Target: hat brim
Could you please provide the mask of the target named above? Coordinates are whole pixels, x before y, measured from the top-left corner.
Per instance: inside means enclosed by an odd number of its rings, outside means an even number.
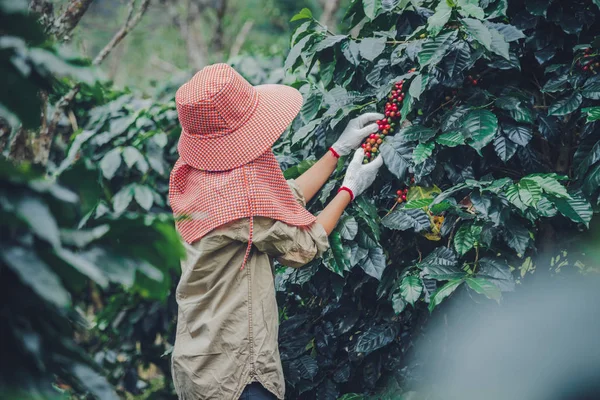
[[[178,146],[178,152],[184,162],[197,169],[212,171],[219,171],[230,170],[246,164],[260,156],[272,146],[298,114],[302,106],[303,98],[299,91],[289,86],[273,84],[255,86],[258,96],[257,106],[252,114],[244,124],[233,132],[221,136],[211,137],[205,137],[189,134],[183,129]]]

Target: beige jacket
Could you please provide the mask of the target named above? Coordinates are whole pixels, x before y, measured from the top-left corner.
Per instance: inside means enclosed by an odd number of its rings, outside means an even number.
[[[249,219],[234,221],[214,230],[192,245],[185,244],[187,257],[182,263],[182,274],[176,290],[176,296],[179,307],[176,338],[172,356],[172,372],[175,388],[180,400],[219,400],[238,399],[245,386],[250,382],[257,381],[280,399],[284,399],[285,385],[278,347],[278,312],[275,295],[274,278],[271,257],[290,267],[300,267],[326,251],[329,245],[326,233],[322,226],[316,223],[307,228],[294,227],[281,222],[262,217],[254,217],[253,248],[246,267],[240,270],[246,250],[249,233]],[[297,185],[292,179],[289,184],[297,200],[304,206],[305,201]]]

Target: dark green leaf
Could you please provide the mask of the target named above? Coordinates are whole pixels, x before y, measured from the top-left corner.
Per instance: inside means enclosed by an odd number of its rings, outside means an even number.
[[[551,198],[552,203],[554,203],[560,213],[577,223],[582,223],[588,226],[593,216],[593,212],[590,203],[583,197],[576,195],[571,195],[571,198]]]
[[[521,39],[526,38],[522,31],[516,28],[515,26],[507,24],[486,22],[486,26],[491,29],[495,29],[503,35],[506,42],[512,42]]]
[[[375,19],[381,7],[381,0],[362,0],[364,12],[367,17],[371,20]]]
[[[100,163],[100,167],[105,178],[109,180],[113,178],[118,169],[121,164],[121,148],[115,148],[105,154]]]
[[[413,153],[413,160],[415,165],[420,164],[432,155],[435,147],[435,142],[428,142],[426,143],[419,143],[416,147]]]
[[[300,113],[303,121],[306,124],[313,120],[317,114],[320,109],[323,98],[319,92],[313,91],[307,99],[302,106]]]
[[[23,284],[30,287],[36,295],[40,296],[45,301],[59,308],[64,308],[70,305],[70,294],[63,286],[59,278],[52,269],[31,250],[20,247],[7,247],[1,246],[0,253],[5,264],[8,265],[19,278]]]
[[[462,22],[468,32],[480,43],[488,50],[492,50],[491,46],[492,44],[492,36],[489,29],[480,21],[476,19],[468,18],[463,18]]]
[[[369,250],[368,254],[363,263],[361,267],[367,274],[379,280],[380,280],[383,273],[386,267],[386,260],[385,256],[381,247],[376,247]]]
[[[429,306],[429,311],[432,312],[434,308],[440,304],[446,298],[456,290],[464,281],[463,279],[455,279],[457,280],[452,280],[447,283],[443,286],[434,292],[431,296]]]
[[[526,126],[509,124],[502,125],[502,129],[506,134],[511,141],[519,145],[524,146],[528,144],[532,137],[532,132],[531,128]]]
[[[370,327],[358,337],[354,351],[357,353],[363,353],[367,355],[378,349],[386,346],[394,340],[397,334],[397,328],[393,325],[376,325]]]
[[[579,91],[574,93],[563,97],[551,105],[548,110],[548,116],[561,116],[569,114],[575,111],[581,105],[583,98]]]
[[[463,121],[464,130],[469,133],[470,137],[467,141],[469,145],[478,151],[480,151],[488,144],[492,141],[497,130],[498,126],[498,119],[493,113],[487,110],[473,110],[467,114]]]
[[[478,275],[489,280],[494,284],[502,291],[513,291],[515,288],[515,283],[514,278],[507,263],[503,260],[492,258],[486,258],[481,259],[479,262],[480,269]]]
[[[406,230],[413,229],[418,232],[428,229],[430,226],[430,219],[425,211],[418,209],[400,209],[384,217],[381,222],[386,228],[405,231]]]
[[[474,247],[477,239],[473,233],[471,224],[465,223],[460,226],[460,227],[456,232],[454,238],[454,247],[458,254],[461,256],[465,254]]]
[[[292,362],[296,368],[302,378],[305,379],[312,380],[316,375],[318,371],[318,364],[315,359],[307,355],[304,355],[297,359]]]
[[[584,108],[580,111],[587,113],[587,122],[593,122],[599,120],[600,120],[600,107],[587,107],[589,108]]]
[[[403,180],[411,164],[413,148],[402,142],[400,135],[395,135],[394,138],[390,138],[386,139],[380,148],[381,155],[388,170],[398,178],[398,179]]]
[[[312,51],[317,52],[319,52],[331,47],[332,47],[343,40],[347,38],[347,36],[345,35],[335,35],[333,36],[327,36],[322,40],[314,45]]]
[[[499,158],[505,163],[513,157],[517,150],[517,145],[507,138],[502,134],[499,134],[495,136],[493,144],[494,144],[494,148]]]
[[[402,281],[400,288],[400,292],[404,300],[414,306],[414,304],[419,298],[423,290],[423,287],[421,281],[418,277],[414,276],[406,276]]]
[[[353,240],[358,232],[358,224],[354,218],[355,217],[347,216],[341,219],[338,226],[338,229],[342,237],[346,240]]]
[[[428,18],[427,24],[427,28],[429,32],[432,36],[436,36],[443,28],[449,20],[452,13],[452,9],[447,1],[440,1],[435,9],[435,13]]]
[[[508,60],[510,60],[509,49],[509,44],[505,40],[504,36],[500,33],[494,29],[489,29],[488,31],[491,36],[491,51],[495,53]]]
[[[312,37],[310,34],[304,37],[293,46],[288,54],[284,66],[284,70],[288,70],[293,67],[304,48],[309,41]]]
[[[444,59],[443,65],[443,69],[450,78],[454,78],[455,77],[470,66],[471,62],[471,56],[470,52],[469,47],[465,42],[460,42],[454,46],[452,50]]]
[[[387,39],[384,37],[379,38],[368,38],[362,39],[359,45],[359,51],[361,56],[369,61],[373,61],[384,51]]]
[[[435,136],[435,130],[431,129],[418,125],[413,125],[408,127],[407,127],[400,130],[397,135],[398,136],[405,141],[426,141]]]
[[[530,240],[530,234],[528,230],[522,225],[512,220],[504,225],[505,230],[504,233],[504,238],[509,247],[516,251],[518,256],[522,257],[526,252],[528,248]]]
[[[494,300],[499,301],[502,297],[500,289],[495,285],[486,279],[482,278],[478,278],[466,277],[465,281],[469,287],[478,293],[484,295],[490,299]]]
[[[432,65],[434,66],[440,62],[446,53],[451,47],[452,41],[453,43],[457,36],[457,31],[453,30],[442,33],[434,39],[425,41],[422,46],[422,50],[418,53],[419,64],[423,67],[428,65]]]
[[[448,131],[436,137],[435,141],[440,144],[449,147],[454,147],[465,144],[465,139],[460,131]]]

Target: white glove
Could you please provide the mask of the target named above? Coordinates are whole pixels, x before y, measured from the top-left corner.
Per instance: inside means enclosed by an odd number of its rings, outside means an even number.
[[[360,146],[362,141],[369,135],[378,131],[378,124],[373,122],[385,118],[384,114],[374,113],[365,113],[349,121],[345,129],[335,143],[331,147],[338,155],[343,156],[350,154],[352,150],[356,149]]]
[[[374,181],[379,169],[383,164],[383,156],[377,156],[374,160],[367,164],[363,164],[364,154],[364,150],[360,147],[355,153],[347,169],[346,174],[342,186],[339,190],[347,190],[350,192],[352,199],[364,192]]]

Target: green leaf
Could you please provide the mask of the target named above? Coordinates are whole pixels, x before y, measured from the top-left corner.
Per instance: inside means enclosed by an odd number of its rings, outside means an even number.
[[[518,256],[521,257],[525,254],[528,248],[530,240],[530,232],[522,224],[518,223],[513,220],[509,220],[504,226],[505,229],[503,233],[504,239],[510,248],[516,251]]]
[[[554,203],[559,212],[576,223],[583,223],[588,227],[593,215],[593,212],[590,204],[586,199],[581,196],[575,195],[571,195],[571,198],[550,198],[551,202]]]
[[[437,290],[431,295],[430,302],[428,308],[431,313],[437,305],[438,306],[441,302],[455,291],[464,281],[463,279],[455,279],[457,280],[452,280],[447,283],[443,286]]]
[[[375,19],[381,7],[381,0],[362,0],[364,12],[367,17],[371,20]]]
[[[361,56],[369,61],[373,61],[384,51],[387,39],[384,37],[379,38],[368,38],[362,39],[359,45],[359,51]]]
[[[478,19],[483,19],[485,16],[484,10],[478,6],[479,0],[459,0],[457,1],[459,8],[460,6],[459,12],[463,17],[471,16]]]
[[[545,93],[563,92],[565,86],[569,81],[569,75],[565,74],[562,74],[550,79],[546,82],[541,91]]]
[[[412,97],[418,100],[425,89],[425,87],[427,83],[427,79],[422,76],[424,75],[419,74],[418,73],[412,81],[411,80],[410,86],[408,91]]]
[[[303,126],[294,133],[291,140],[291,143],[294,144],[298,143],[300,141],[305,138],[319,126],[323,121],[320,119],[316,119]]]
[[[27,223],[35,235],[51,244],[55,248],[60,247],[60,235],[58,225],[47,204],[37,198],[28,196],[19,199],[16,205],[16,213],[19,218]]]
[[[342,238],[346,240],[352,240],[355,238],[358,231],[358,224],[354,217],[350,216],[346,216],[341,219],[339,223],[338,228]]]
[[[427,25],[427,29],[431,36],[437,36],[449,20],[452,12],[452,8],[446,0],[440,1],[435,10],[435,13],[428,18]]]
[[[517,150],[517,145],[502,134],[499,134],[494,137],[493,145],[497,155],[505,163],[513,157]]]
[[[366,331],[361,334],[358,337],[354,351],[357,353],[364,353],[365,356],[391,343],[396,338],[397,332],[397,327],[393,324],[388,325],[375,325],[368,327]]]
[[[42,299],[58,308],[64,308],[70,305],[71,301],[69,292],[63,286],[60,279],[50,267],[36,255],[34,251],[20,247],[8,247],[0,246],[0,253],[4,262],[19,278],[23,284],[30,287],[36,295],[40,296]]]
[[[451,30],[442,33],[433,40],[428,40],[423,43],[422,48],[418,55],[419,63],[422,68],[428,65],[434,66],[440,62],[446,53],[451,47],[458,34],[456,30]]]
[[[295,15],[294,15],[290,21],[291,22],[292,22],[299,20],[308,19],[313,19],[313,16],[311,11],[307,8],[303,8],[302,10]]]
[[[574,93],[563,97],[551,105],[548,110],[548,116],[561,116],[569,114],[573,112],[578,109],[582,102],[583,98],[580,92],[576,92]]]
[[[510,124],[506,124],[501,127],[503,131],[511,141],[521,146],[525,146],[529,143],[533,136],[531,128],[526,126]]]
[[[359,55],[360,55],[359,44],[353,40],[343,42],[341,46],[342,52],[346,58],[351,64],[356,66],[360,64],[360,60]]]
[[[112,200],[114,209],[117,214],[122,213],[129,205],[133,199],[133,189],[132,184],[124,187],[114,196]]]
[[[457,253],[461,256],[465,254],[474,247],[477,239],[473,233],[471,224],[465,223],[460,226],[460,227],[456,232],[454,238],[454,247]]]
[[[600,164],[598,164],[592,168],[585,178],[583,184],[583,191],[591,197],[597,190],[600,185]]]
[[[592,107],[584,108],[583,107],[582,112],[587,113],[587,122],[593,122],[599,120],[600,120],[600,106],[596,107]]]
[[[470,137],[467,141],[469,145],[479,152],[488,144],[492,141],[497,130],[498,126],[498,120],[495,114],[487,110],[473,110],[467,114],[463,121],[464,130],[469,133]]]
[[[450,131],[440,135],[436,137],[435,141],[440,144],[449,147],[454,147],[465,144],[465,139],[460,131]]]
[[[469,47],[467,43],[461,41],[455,45],[450,53],[444,58],[443,65],[443,69],[450,78],[453,78],[457,76],[471,65],[471,55]]]
[[[419,209],[427,207],[432,203],[433,199],[431,198],[421,198],[423,199],[408,200],[410,201],[406,202],[403,208],[406,209]]]
[[[305,379],[312,380],[316,375],[318,371],[318,365],[317,361],[313,358],[307,355],[304,355],[296,359],[292,362],[297,369],[301,378]]]
[[[304,48],[309,41],[312,37],[312,35],[305,36],[292,47],[286,59],[284,66],[284,70],[290,70],[294,65],[301,54]]]
[[[397,315],[401,313],[405,308],[407,304],[407,302],[403,299],[399,289],[396,289],[392,294],[392,306],[394,311]]]
[[[582,93],[583,97],[594,100],[600,100],[600,82],[597,81],[587,82],[586,84],[583,88]]]
[[[104,269],[80,255],[64,248],[59,248],[54,250],[58,257],[70,265],[79,272],[91,279],[101,287],[106,287],[108,284],[108,280],[106,277]]]
[[[491,46],[492,44],[492,35],[487,27],[480,21],[476,19],[468,18],[463,18],[462,22],[468,32],[480,43],[488,50],[492,50]]]
[[[426,141],[435,136],[435,130],[418,125],[413,125],[408,127],[401,129],[398,134],[404,141]]]
[[[495,285],[486,279],[482,278],[478,278],[466,277],[465,281],[469,287],[478,293],[484,295],[490,299],[498,301],[501,299],[502,295],[500,289]]]
[[[541,187],[545,193],[561,198],[568,198],[570,197],[566,189],[555,177],[547,175],[530,175],[532,176],[527,176],[521,179],[521,182],[526,182],[530,181]]]
[[[479,271],[478,276],[489,280],[503,292],[506,291],[514,291],[515,287],[515,280],[506,261],[495,258],[486,258],[481,259],[479,262]]]
[[[122,157],[129,169],[135,164],[137,168],[143,175],[148,171],[149,167],[148,163],[145,158],[140,151],[136,147],[128,146],[123,149]]]
[[[104,155],[100,163],[100,167],[105,178],[109,180],[113,178],[118,169],[121,164],[121,148],[114,148]]]
[[[341,270],[350,270],[350,254],[346,253],[343,245],[341,235],[339,231],[334,231],[329,237],[330,246],[334,258],[336,263]],[[338,272],[337,270],[333,272]]]
[[[400,135],[395,135],[394,138],[386,139],[380,148],[381,155],[388,170],[398,178],[402,181],[405,177],[409,167],[411,166],[411,161],[413,148],[403,143],[400,139]]]
[[[134,190],[134,197],[136,201],[140,206],[146,210],[148,210],[152,207],[153,201],[153,196],[152,192],[150,188],[144,185],[135,185]]]
[[[333,36],[327,36],[322,40],[320,42],[316,43],[312,49],[315,53],[320,52],[328,48],[332,47],[341,41],[347,38],[347,35],[335,35]]]
[[[402,281],[400,288],[400,292],[404,300],[414,306],[414,303],[418,300],[422,293],[423,287],[420,279],[416,276],[406,276]]]
[[[423,162],[431,156],[435,147],[435,142],[428,142],[426,143],[421,143],[417,145],[413,153],[413,160],[415,165],[419,164]]]
[[[422,209],[400,209],[382,218],[381,222],[386,228],[405,231],[406,230],[413,229],[418,232],[428,229],[431,223],[427,214]]]
[[[321,107],[323,97],[320,93],[315,91],[310,94],[307,99],[303,104],[300,113],[303,121],[306,124],[313,120],[317,114]]]
[[[505,40],[504,36],[494,29],[490,29],[489,32],[491,36],[491,51],[501,56],[507,60],[510,60],[509,49],[509,44]]]
[[[442,116],[442,121],[441,128],[444,133],[451,130],[456,130],[461,128],[460,123],[461,119],[471,111],[466,107],[460,106],[450,110]]]
[[[555,118],[550,117],[540,114],[538,114],[539,123],[538,128],[540,132],[545,138],[549,140],[555,137],[560,133],[560,129],[557,123]]]
[[[522,179],[517,185],[519,197],[523,203],[527,206],[535,206],[542,196],[542,189],[538,183],[534,181],[530,180]]]
[[[369,275],[379,280],[380,280],[383,273],[386,267],[386,259],[382,248],[378,246],[374,248],[369,249],[368,255],[362,263],[361,268]]]

